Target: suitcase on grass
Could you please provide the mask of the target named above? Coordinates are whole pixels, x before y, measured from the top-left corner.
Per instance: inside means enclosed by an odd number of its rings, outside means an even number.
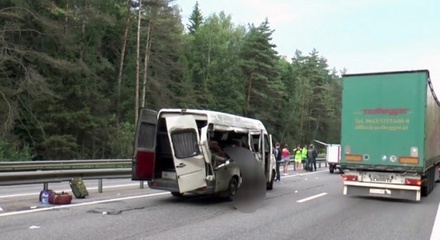
[[[84,198],[89,195],[89,194],[84,183],[82,178],[73,178],[70,182],[70,186],[75,197],[78,198]]]

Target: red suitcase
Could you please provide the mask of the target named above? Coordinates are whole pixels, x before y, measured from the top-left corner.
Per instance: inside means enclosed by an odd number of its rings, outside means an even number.
[[[72,199],[72,195],[68,193],[63,192],[61,193],[55,193],[55,192],[51,194],[49,198],[49,203],[52,204],[70,204]]]

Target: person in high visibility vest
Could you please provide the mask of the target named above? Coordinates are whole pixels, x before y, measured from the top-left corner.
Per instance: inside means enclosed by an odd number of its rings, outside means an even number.
[[[302,159],[301,161],[303,169],[305,169],[307,157],[307,151],[308,153],[307,146],[308,145],[304,145],[304,147],[302,149]]]
[[[295,162],[296,170],[300,170],[300,167],[302,159],[302,150],[299,144],[294,150],[295,158]]]

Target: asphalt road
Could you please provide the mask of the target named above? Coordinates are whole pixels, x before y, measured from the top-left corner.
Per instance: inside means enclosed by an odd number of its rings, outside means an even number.
[[[13,186],[0,189],[0,225],[0,239],[171,239],[278,239],[312,240],[317,239],[333,240],[350,239],[401,240],[430,240],[440,198],[440,188],[434,189],[430,196],[417,203],[413,202],[372,198],[347,197],[342,195],[342,178],[337,174],[329,174],[327,169],[321,168],[319,172],[297,174],[291,171],[289,176],[282,177],[282,183],[276,183],[273,190],[268,192],[263,206],[254,213],[243,213],[234,209],[231,202],[225,202],[215,198],[188,197],[181,199],[174,198],[168,193],[147,189],[139,189],[139,185],[128,180],[104,181],[104,193],[98,193],[93,187],[96,182],[86,183],[89,188],[90,196],[85,199],[74,199],[71,205],[43,207],[38,202],[39,185],[33,187]],[[62,186],[50,185],[55,190],[69,190],[68,186],[65,182]],[[106,185],[123,185],[118,187],[110,188]],[[12,194],[16,196],[4,196]]]

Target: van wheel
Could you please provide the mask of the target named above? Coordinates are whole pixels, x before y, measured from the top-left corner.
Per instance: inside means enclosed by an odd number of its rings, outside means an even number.
[[[182,197],[183,195],[183,193],[177,192],[171,192],[172,196],[177,197]]]
[[[236,178],[234,177],[230,180],[228,190],[228,194],[227,199],[231,201],[231,199],[232,201],[235,195],[236,195],[238,188],[238,183]]]
[[[329,170],[332,175],[334,172],[334,168],[331,164],[329,167]]]

